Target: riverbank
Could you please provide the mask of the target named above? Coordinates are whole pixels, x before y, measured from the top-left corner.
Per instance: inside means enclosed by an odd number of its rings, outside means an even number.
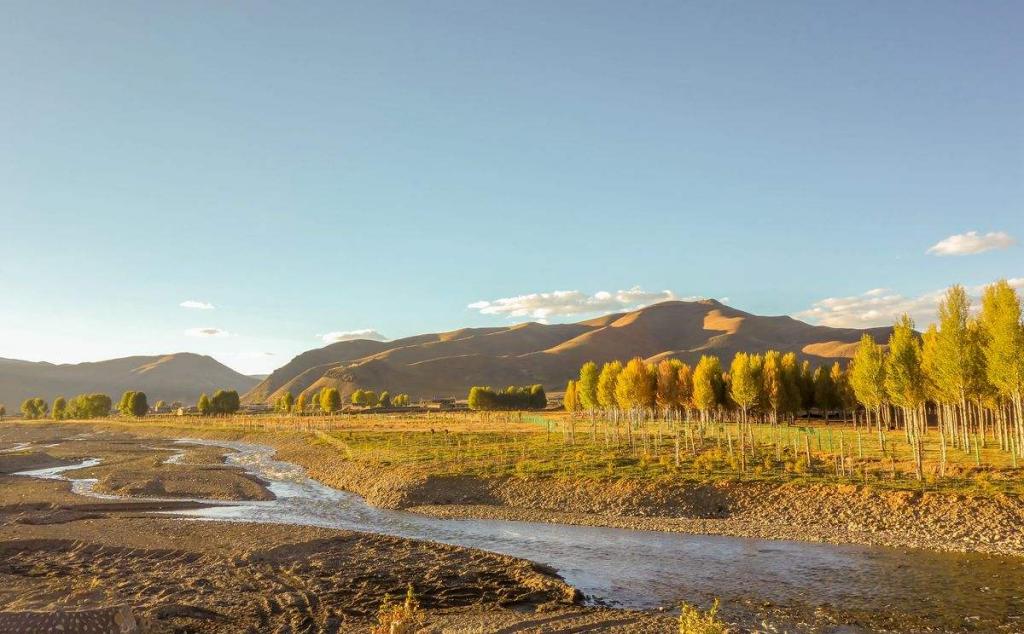
[[[302,439],[273,435],[264,440],[279,450],[281,458],[304,466],[311,476],[329,485],[361,495],[376,506],[414,511],[444,518],[502,519],[783,540],[791,540],[1024,556],[1024,502],[1017,496],[999,493],[987,496],[883,489],[873,486],[722,481],[710,483],[613,481],[578,478],[435,476],[398,466],[367,465],[345,459],[344,449],[333,445],[330,438],[323,435]]]
[[[515,631],[534,631],[542,623],[557,623],[559,631],[665,632],[674,620],[666,615],[580,607],[578,593],[545,567],[523,560],[473,549],[389,536],[309,526],[185,520],[152,514],[204,506],[196,501],[140,501],[87,498],[71,492],[70,482],[9,475],[12,471],[74,464],[88,457],[102,457],[101,464],[73,471],[74,478],[90,478],[133,497],[158,492],[156,496],[266,501],[274,496],[259,480],[221,462],[224,449],[196,446],[181,448],[165,437],[80,426],[5,426],[0,429],[0,449],[27,442],[31,445],[0,455],[0,624],[22,623],[31,631],[66,623],[60,619],[112,619],[110,611],[122,606],[149,631],[233,632],[238,631],[368,631],[385,596],[401,596],[410,582],[425,612],[424,631],[494,631],[473,629],[493,624]]]
[[[514,520],[771,539],[923,549],[945,552],[974,552],[1024,557],[1024,501],[1019,496],[997,492],[986,495],[963,492],[894,490],[872,485],[719,480],[714,482],[655,480],[606,480],[587,477],[439,475],[422,466],[352,459],[352,450],[342,438],[318,432],[244,430],[220,426],[176,428],[147,422],[82,424],[82,429],[104,428],[157,437],[171,434],[216,439],[241,440],[273,446],[281,459],[303,466],[313,478],[332,487],[357,494],[379,508],[408,510],[442,518]]]

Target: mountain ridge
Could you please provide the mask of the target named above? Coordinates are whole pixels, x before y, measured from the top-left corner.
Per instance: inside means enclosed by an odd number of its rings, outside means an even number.
[[[304,352],[277,370],[242,398],[247,403],[271,403],[287,391],[312,393],[324,387],[338,388],[344,398],[357,389],[410,393],[411,398],[464,397],[472,385],[500,386],[540,382],[549,390],[560,390],[585,361],[602,362],[639,356],[651,362],[674,357],[694,364],[702,354],[717,354],[726,366],[737,351],[760,352],[770,349],[794,353],[815,365],[850,358],[864,332],[884,344],[891,328],[853,329],[811,325],[788,316],[759,316],[727,306],[716,300],[670,301],[568,324],[519,323],[504,327],[466,328],[444,333],[423,334],[387,342],[351,340]]]
[[[15,412],[24,399],[39,396],[49,401],[60,395],[70,398],[76,394],[97,392],[106,393],[116,400],[125,390],[136,390],[146,392],[150,404],[160,400],[194,403],[202,392],[211,392],[217,389],[232,389],[245,393],[257,384],[258,380],[239,373],[209,356],[186,352],[180,352],[162,355],[137,355],[100,361],[60,364],[0,358],[0,401],[6,405],[9,412]]]

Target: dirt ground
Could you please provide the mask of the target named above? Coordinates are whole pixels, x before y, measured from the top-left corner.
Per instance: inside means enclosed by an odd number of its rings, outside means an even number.
[[[385,595],[401,596],[410,582],[427,615],[421,632],[673,632],[674,619],[666,615],[578,606],[578,593],[540,565],[478,550],[370,534],[313,527],[198,521],[159,516],[155,511],[198,506],[197,501],[137,501],[83,497],[70,491],[70,482],[9,475],[14,472],[77,463],[86,458],[102,458],[100,465],[73,472],[74,478],[96,478],[96,491],[130,496],[261,500],[273,497],[262,482],[222,462],[220,449],[175,447],[169,442],[122,433],[58,425],[0,426],[0,630],[22,627],[29,632],[64,623],[65,631],[85,629],[84,619],[95,618],[95,631],[119,631],[115,615],[76,611],[126,606],[147,632],[367,632]]]

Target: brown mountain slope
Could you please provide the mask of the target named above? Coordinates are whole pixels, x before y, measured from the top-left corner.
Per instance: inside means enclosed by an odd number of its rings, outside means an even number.
[[[866,332],[880,342],[887,340],[889,328],[862,330],[815,326],[784,316],[762,317],[734,309],[713,300],[694,302],[667,301],[624,314],[610,315],[573,324],[550,325],[527,323],[504,328],[468,329],[389,342],[344,342],[348,344],[373,344],[380,349],[356,358],[355,346],[343,347],[339,344],[303,354],[273,374],[245,398],[249,401],[271,401],[288,390],[313,392],[327,386],[339,388],[344,398],[358,388],[409,393],[414,399],[436,396],[464,396],[472,385],[504,385],[542,382],[548,389],[561,389],[586,360],[601,362],[638,356],[651,360],[678,358],[693,363],[703,354],[717,354],[726,365],[738,351],[762,352],[769,349],[797,353],[800,358],[821,364],[852,356],[858,339]]]
[[[189,353],[178,353],[161,356],[136,356],[89,363],[56,365],[44,362],[34,362],[0,359],[0,402],[5,403],[9,412],[16,411],[22,401],[28,397],[41,396],[50,401],[59,394],[69,398],[79,393],[100,392],[108,394],[116,401],[123,391],[136,390],[145,392],[151,404],[159,400],[194,403],[202,392],[210,393],[218,389],[233,389],[243,393],[253,387],[258,381],[233,370],[210,357]]]

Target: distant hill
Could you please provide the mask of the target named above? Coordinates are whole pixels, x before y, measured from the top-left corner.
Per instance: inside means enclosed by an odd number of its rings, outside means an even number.
[[[446,396],[464,397],[472,385],[506,386],[511,384],[542,383],[549,390],[561,389],[585,361],[602,362],[639,356],[652,362],[674,357],[694,364],[702,354],[717,354],[727,366],[737,351],[762,352],[769,349],[793,352],[817,365],[851,357],[858,341],[865,331],[881,343],[888,339],[890,328],[842,329],[811,325],[786,316],[756,316],[711,300],[693,302],[669,301],[626,313],[614,314],[573,324],[524,323],[506,327],[463,329],[445,333],[427,334],[386,342],[363,340],[345,341],[302,353],[270,375],[245,396],[245,402],[271,402],[288,390],[295,395],[329,386],[339,388],[344,398],[359,388],[409,393],[413,399]]]
[[[217,389],[234,389],[243,394],[258,383],[257,379],[240,374],[210,357],[191,353],[179,353],[162,356],[139,356],[76,364],[55,364],[44,362],[32,362],[0,358],[0,403],[6,404],[9,413],[16,412],[24,399],[42,395],[48,402],[60,394],[69,398],[79,393],[100,392],[108,394],[116,401],[122,392],[129,390],[145,391],[151,404],[159,400],[194,403],[202,392],[210,393]]]

